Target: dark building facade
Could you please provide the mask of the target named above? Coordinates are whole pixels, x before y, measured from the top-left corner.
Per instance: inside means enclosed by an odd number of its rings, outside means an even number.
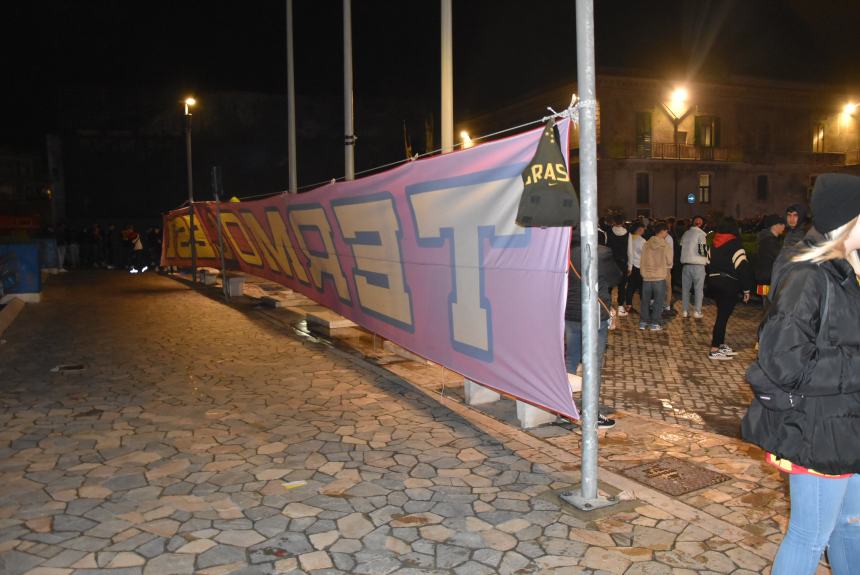
[[[696,213],[746,218],[783,209],[793,202],[807,202],[816,175],[830,171],[857,171],[860,166],[860,114],[851,93],[827,87],[744,79],[721,83],[693,82],[681,85],[653,79],[603,74],[596,79],[599,108],[598,206],[601,213],[620,212],[628,216],[687,217]]]

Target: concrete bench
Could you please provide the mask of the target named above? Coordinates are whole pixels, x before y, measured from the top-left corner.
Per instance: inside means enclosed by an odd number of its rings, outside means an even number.
[[[215,285],[216,279],[220,273],[219,271],[213,268],[197,268],[197,281],[203,285],[208,286]]]
[[[237,276],[227,275],[227,292],[230,297],[235,297],[242,296],[244,292],[245,277],[241,276]]]

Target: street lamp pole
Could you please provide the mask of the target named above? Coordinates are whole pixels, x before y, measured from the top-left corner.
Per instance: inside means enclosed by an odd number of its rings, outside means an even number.
[[[189,108],[194,106],[196,102],[195,98],[189,97],[184,100],[185,131],[186,141],[187,176],[189,211],[189,238],[191,249],[191,265],[192,283],[196,285],[197,277],[195,218],[193,190],[192,159],[192,142],[191,144],[192,115]]]

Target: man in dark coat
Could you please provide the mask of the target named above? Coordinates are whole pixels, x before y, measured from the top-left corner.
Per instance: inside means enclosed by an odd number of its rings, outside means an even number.
[[[571,261],[575,270],[569,270],[567,302],[565,311],[566,365],[568,373],[575,373],[582,357],[582,295],[581,278],[582,272],[580,235],[574,231],[571,247]],[[608,341],[610,295],[612,287],[618,284],[622,277],[622,272],[616,265],[611,248],[599,245],[597,249],[598,285],[598,297],[602,303],[598,303],[600,310],[600,322],[598,332],[598,364],[602,372],[604,354]],[[598,413],[598,428],[610,428],[615,425],[615,421]]]
[[[773,266],[780,251],[781,247],[779,237],[783,232],[785,228],[784,221],[774,213],[763,218],[764,228],[758,233],[758,249],[754,265],[755,280],[758,285],[770,285]]]
[[[802,203],[796,203],[789,206],[786,210],[786,235],[783,246],[790,247],[803,240],[806,233],[805,224],[807,213],[807,209]]]

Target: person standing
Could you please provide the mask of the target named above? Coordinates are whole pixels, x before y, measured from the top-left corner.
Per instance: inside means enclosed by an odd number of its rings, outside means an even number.
[[[774,560],[771,575],[813,575],[826,547],[833,575],[856,573],[860,551],[857,522],[860,512],[860,390],[860,268],[860,178],[845,174],[823,174],[817,178],[812,195],[814,227],[825,236],[820,244],[804,240],[802,249],[784,266],[773,271],[772,304],[759,329],[760,352],[746,373],[755,396],[742,421],[742,437],[765,450],[767,462],[789,474],[791,512],[788,529]]]
[[[662,331],[661,320],[665,295],[667,273],[671,268],[673,257],[673,252],[666,240],[668,233],[668,226],[664,221],[654,225],[654,235],[644,244],[641,254],[641,272],[642,282],[639,329],[643,330],[647,328],[653,331]]]
[[[617,315],[621,317],[628,315],[625,306],[625,302],[627,279],[626,273],[628,260],[628,250],[629,232],[624,226],[624,219],[622,215],[616,214],[613,219],[613,225],[607,235],[607,244],[612,252],[613,259],[616,265],[622,272],[621,278],[617,285]],[[610,295],[607,301],[611,306],[611,290]]]
[[[713,329],[709,358],[716,360],[730,360],[736,354],[732,348],[724,343],[727,324],[737,302],[738,294],[742,291],[744,304],[748,302],[753,284],[753,273],[745,251],[740,241],[738,223],[732,218],[725,218],[718,226],[714,239],[710,262],[710,271],[708,275],[709,288],[717,305],[717,315]]]
[[[632,307],[633,297],[636,291],[640,292],[641,299],[642,278],[640,268],[640,262],[642,250],[645,243],[643,236],[645,230],[645,226],[642,222],[638,221],[632,224],[628,238],[627,276],[625,300],[625,315],[631,311]]]
[[[572,268],[569,273],[567,300],[565,311],[565,327],[566,349],[565,360],[568,373],[575,373],[582,357],[582,335],[581,276],[582,272],[581,259],[581,239],[578,233],[573,233],[570,256]],[[609,307],[611,289],[624,277],[621,270],[615,263],[611,249],[605,246],[597,245],[598,292],[600,315],[600,321],[598,329],[598,365],[602,373],[605,351],[607,346],[610,316]],[[615,426],[615,421],[598,413],[598,428],[607,429]],[[602,379],[598,376],[598,384]]]
[[[797,203],[789,206],[786,210],[786,214],[785,218],[786,224],[786,236],[783,245],[786,247],[791,247],[803,240],[806,232],[804,225],[806,219],[807,209],[803,204]]]
[[[693,318],[702,319],[702,306],[706,273],[705,267],[709,262],[709,249],[707,243],[707,236],[702,228],[705,220],[700,216],[695,216],[691,226],[684,234],[680,240],[681,248],[682,280],[682,317],[689,318],[690,298],[690,292],[693,291]]]
[[[675,241],[672,233],[674,226],[674,218],[670,218],[666,220],[667,232],[665,236],[665,241],[669,247],[672,258],[665,280],[666,285],[665,292],[665,304],[663,308],[663,314],[676,315],[671,306],[672,290],[672,269],[674,262],[674,245]]]
[[[784,221],[774,213],[763,218],[764,229],[758,233],[758,251],[756,255],[754,270],[757,293],[766,299],[771,281],[773,267],[781,248],[779,237],[785,229]]]

